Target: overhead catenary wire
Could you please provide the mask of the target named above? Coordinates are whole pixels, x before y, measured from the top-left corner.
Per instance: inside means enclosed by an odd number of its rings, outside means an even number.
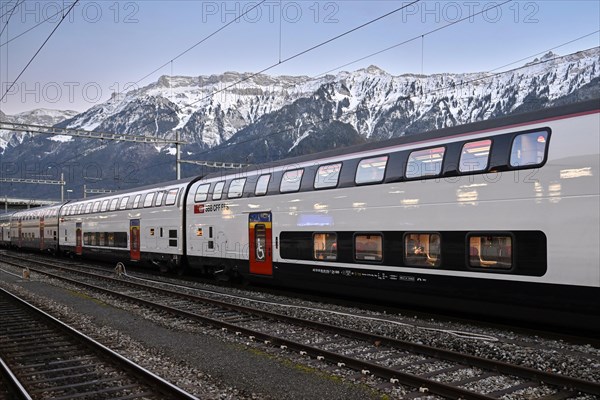
[[[5,24],[0,32],[0,38],[9,24],[11,18],[13,14],[17,7],[25,1],[26,0],[21,0],[20,2],[18,1],[16,2],[14,7],[10,10],[10,13]],[[5,16],[8,12],[7,12],[0,17],[0,20]]]
[[[57,16],[61,14],[66,16],[64,13],[67,8],[69,8],[69,6],[67,6],[62,9],[51,15],[46,18],[30,28],[24,31],[3,43],[0,44],[0,48],[5,46],[24,35],[52,19]]]
[[[21,71],[14,81],[11,84],[3,95],[0,99],[0,103],[10,91],[15,84],[27,69],[33,61],[53,35],[60,26],[66,17],[79,1],[80,0],[75,0],[71,6],[58,23],[30,60]]]
[[[0,39],[7,28],[9,24],[14,12],[20,4],[21,4],[26,0],[22,0],[20,1],[16,1],[14,7],[5,13],[0,17],[0,21],[1,21],[3,17],[9,14],[7,19],[6,22],[2,28],[0,32]],[[7,78],[6,78],[8,81],[8,69],[9,71],[8,64],[8,52],[7,50],[6,59],[6,70]],[[7,38],[8,36],[8,30],[7,32]],[[0,54],[0,58],[1,60],[1,56]]]
[[[17,1],[15,2],[15,6],[10,10],[5,12],[4,14],[0,15],[0,20],[5,17],[5,16],[10,13],[11,15],[13,12],[20,4],[21,3],[25,2],[25,0],[20,0],[22,1]],[[9,6],[10,2],[10,1],[5,5]]]

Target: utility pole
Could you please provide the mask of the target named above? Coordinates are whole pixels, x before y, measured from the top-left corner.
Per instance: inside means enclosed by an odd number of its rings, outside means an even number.
[[[181,150],[180,135],[180,131],[176,129],[176,179],[179,180],[181,179],[181,171],[180,158]]]
[[[64,202],[64,188],[65,184],[64,179],[64,173],[61,172],[60,187],[61,185],[61,203]]]

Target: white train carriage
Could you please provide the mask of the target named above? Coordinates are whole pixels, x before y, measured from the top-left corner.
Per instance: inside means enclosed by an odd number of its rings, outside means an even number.
[[[463,126],[292,160],[286,164],[231,175],[210,177],[192,183],[186,202],[187,256],[191,267],[217,272],[236,271],[252,279],[397,303],[406,303],[492,315],[531,318],[552,324],[590,329],[600,325],[600,271],[598,267],[600,234],[599,102],[595,101]]]
[[[182,232],[184,192],[190,180],[183,180],[178,182],[126,191],[110,195],[75,201],[64,207],[61,213],[61,250],[66,253],[110,260],[147,261],[169,268],[179,266],[183,254],[184,240]]]
[[[10,238],[11,246],[20,249],[46,251],[53,253],[57,252],[59,248],[58,234],[59,226],[59,221],[58,217],[62,204],[36,208],[18,211],[12,214],[10,218]]]
[[[12,212],[0,214],[0,247],[10,247],[10,224]]]

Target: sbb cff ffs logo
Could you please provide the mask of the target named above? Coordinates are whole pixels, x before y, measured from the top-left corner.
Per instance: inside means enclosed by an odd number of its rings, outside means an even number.
[[[194,205],[194,213],[196,214],[200,214],[212,212],[227,211],[229,210],[229,206],[227,204],[223,203],[220,203],[216,204],[206,204],[208,205],[200,204]]]

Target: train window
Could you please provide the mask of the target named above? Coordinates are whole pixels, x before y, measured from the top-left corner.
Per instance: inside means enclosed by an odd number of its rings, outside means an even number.
[[[115,242],[114,239],[114,234],[113,232],[109,232],[108,234],[107,232],[107,246],[112,247],[114,247]]]
[[[414,151],[410,153],[406,170],[406,178],[416,178],[424,176],[435,176],[440,174],[445,151],[445,147],[434,148]]]
[[[83,204],[79,204],[77,211],[77,214],[83,214],[84,210],[84,204],[82,203]]]
[[[480,267],[494,269],[510,269],[512,266],[513,241],[511,236],[499,235],[471,235],[468,237],[469,249],[469,265],[472,267]]]
[[[139,194],[134,198],[133,207],[134,208],[140,208],[141,196],[143,195]]]
[[[380,156],[361,160],[358,165],[355,178],[355,183],[359,185],[361,184],[374,183],[382,182],[384,178],[385,174],[386,167],[388,159],[388,156]]]
[[[492,142],[490,139],[470,142],[463,145],[462,151],[459,164],[459,172],[465,173],[485,170],[488,165],[490,150]]]
[[[165,192],[163,191],[159,191],[157,194],[156,199],[154,203],[155,206],[160,206],[162,205],[162,201],[164,197]]]
[[[116,247],[123,248],[127,248],[127,233],[125,232],[115,232],[114,235],[114,246]]]
[[[85,213],[87,214],[91,213],[93,204],[90,202],[89,204],[88,202],[85,208]]]
[[[239,198],[243,196],[243,192],[246,181],[246,178],[240,178],[238,179],[234,179],[231,183],[229,187],[228,194],[228,198]]]
[[[101,212],[103,212],[107,211],[109,202],[109,200],[107,199],[103,201],[102,204],[101,208]]]
[[[315,233],[313,236],[313,258],[316,260],[324,260],[335,261],[337,258],[337,233]]]
[[[299,190],[304,170],[302,169],[297,169],[293,170],[287,171],[283,174],[280,186],[280,192],[283,193],[295,192]]]
[[[118,198],[115,198],[111,200],[109,208],[110,211],[115,211],[117,208],[118,202]]]
[[[271,174],[266,174],[260,176],[257,182],[255,190],[255,195],[258,196],[264,195],[268,192],[267,191],[271,176]]]
[[[152,193],[147,193],[144,199],[143,206],[145,208],[152,207],[153,201],[156,194],[155,192],[150,192]]]
[[[521,167],[539,165],[543,163],[546,156],[546,152],[548,135],[548,131],[540,131],[517,135],[513,141],[510,160],[510,165],[513,167]]]
[[[314,189],[330,188],[337,186],[342,163],[335,163],[337,164],[332,164],[320,166],[315,176]]]
[[[97,212],[99,211],[101,202],[99,201],[97,201],[94,203],[93,212]]]
[[[175,188],[174,189],[170,189],[167,194],[165,202],[165,205],[169,206],[170,205],[174,205],[176,201],[177,196],[179,189]]]
[[[358,261],[375,261],[377,262],[382,261],[383,255],[383,237],[379,234],[359,234],[354,237],[355,251],[355,259]]]
[[[404,238],[404,263],[408,266],[429,266],[436,267],[441,264],[441,242],[440,235],[436,233],[407,233]]]
[[[214,200],[220,200],[222,197],[222,193],[225,182],[223,181],[219,182],[215,185],[215,186],[212,198]]]
[[[123,210],[126,209],[129,198],[129,196],[126,196],[122,198],[119,205],[119,210]]]
[[[198,187],[195,194],[194,201],[197,202],[203,202],[207,200],[210,186],[210,184],[205,184],[198,186]]]

